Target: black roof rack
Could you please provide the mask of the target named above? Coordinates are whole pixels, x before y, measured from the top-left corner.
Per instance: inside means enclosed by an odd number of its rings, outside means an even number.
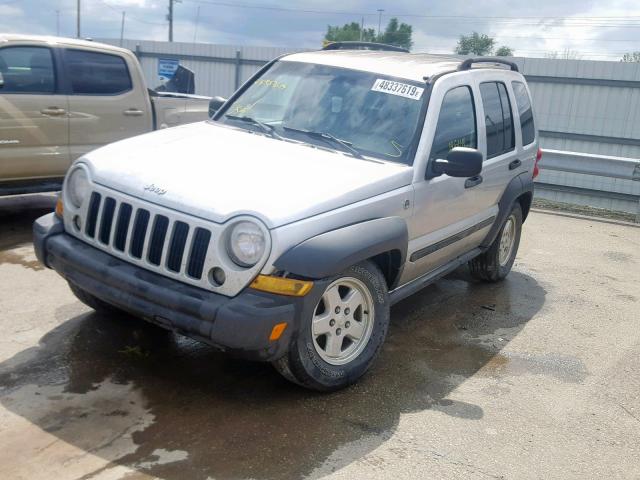
[[[517,64],[513,62],[497,57],[479,57],[477,58],[470,58],[463,61],[458,67],[458,71],[470,70],[474,64],[479,63],[487,63],[502,64],[510,67],[511,70],[517,72],[519,71]]]
[[[322,50],[365,50],[388,51],[410,53],[407,49],[393,45],[371,42],[349,41],[343,41],[341,42],[332,42],[323,47]]]

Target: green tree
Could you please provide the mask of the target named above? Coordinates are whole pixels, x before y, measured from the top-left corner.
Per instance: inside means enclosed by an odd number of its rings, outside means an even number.
[[[633,52],[624,54],[624,55],[621,60],[621,62],[630,63],[640,63],[640,51],[635,51]]]
[[[324,40],[326,44],[327,42],[350,41],[361,41],[359,40],[370,42],[375,41],[376,37],[375,31],[371,28],[362,30],[362,38],[361,35],[361,25],[355,21],[351,23],[340,26],[334,26],[328,25]]]
[[[471,33],[473,34],[460,36],[458,43],[454,50],[455,53],[461,55],[489,55],[493,52],[495,41],[494,39],[484,34],[480,34],[476,32]]]
[[[362,31],[360,23],[354,22],[340,26],[328,26],[324,39],[324,44],[341,41],[355,41],[376,42],[384,43],[398,46],[409,49],[413,46],[412,33],[412,26],[404,23],[400,23],[397,18],[391,18],[384,32],[378,36],[373,28],[366,28]]]
[[[500,57],[507,56],[512,56],[515,54],[514,53],[513,49],[507,46],[501,46],[496,50],[495,55]]]
[[[399,23],[398,18],[391,18],[384,32],[379,37],[378,42],[398,46],[410,50],[413,45],[412,34],[412,26],[404,23]]]

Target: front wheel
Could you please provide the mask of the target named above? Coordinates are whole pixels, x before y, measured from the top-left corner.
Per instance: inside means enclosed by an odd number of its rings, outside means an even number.
[[[374,263],[367,261],[353,266],[342,273],[326,281],[327,285],[315,307],[301,319],[299,331],[292,341],[289,352],[282,358],[274,362],[274,367],[287,379],[305,387],[320,391],[331,391],[343,388],[357,381],[370,367],[379,353],[387,333],[390,313],[388,294],[385,278]]]
[[[499,233],[494,241],[486,252],[470,261],[469,264],[471,275],[477,279],[489,282],[496,282],[505,278],[511,270],[515,260],[520,241],[523,218],[522,211],[520,204],[516,202],[504,223]]]

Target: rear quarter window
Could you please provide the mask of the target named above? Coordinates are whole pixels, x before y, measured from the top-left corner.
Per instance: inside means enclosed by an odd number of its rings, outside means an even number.
[[[82,50],[67,49],[66,54],[67,69],[71,82],[72,94],[79,95],[116,95],[132,90],[132,83],[129,71],[124,58],[114,55]]]
[[[532,108],[531,100],[525,85],[521,82],[513,81],[512,85],[519,114],[522,133],[522,140],[523,146],[533,143],[535,139],[535,127]]]

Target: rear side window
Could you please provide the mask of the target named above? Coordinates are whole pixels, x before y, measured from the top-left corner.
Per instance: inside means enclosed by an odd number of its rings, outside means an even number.
[[[484,109],[487,139],[487,158],[489,159],[510,151],[514,149],[515,145],[515,139],[512,113],[506,86],[502,83],[494,82],[480,84],[481,95]]]
[[[56,84],[53,60],[51,50],[45,47],[9,47],[0,49],[0,73],[4,84],[0,87],[0,93],[54,93]]]
[[[442,103],[430,156],[431,159],[444,159],[452,148],[459,147],[477,148],[477,141],[476,118],[473,97],[470,87],[462,86],[453,89],[446,93]]]
[[[123,93],[132,89],[132,83],[128,68],[124,59],[120,56],[87,51],[68,49],[66,53],[67,70],[71,79],[72,93],[78,95],[113,95]]]
[[[523,83],[513,81],[512,85],[514,92],[517,107],[519,112],[520,122],[522,133],[522,140],[523,146],[532,143],[535,139],[535,128],[531,102],[527,89]]]

